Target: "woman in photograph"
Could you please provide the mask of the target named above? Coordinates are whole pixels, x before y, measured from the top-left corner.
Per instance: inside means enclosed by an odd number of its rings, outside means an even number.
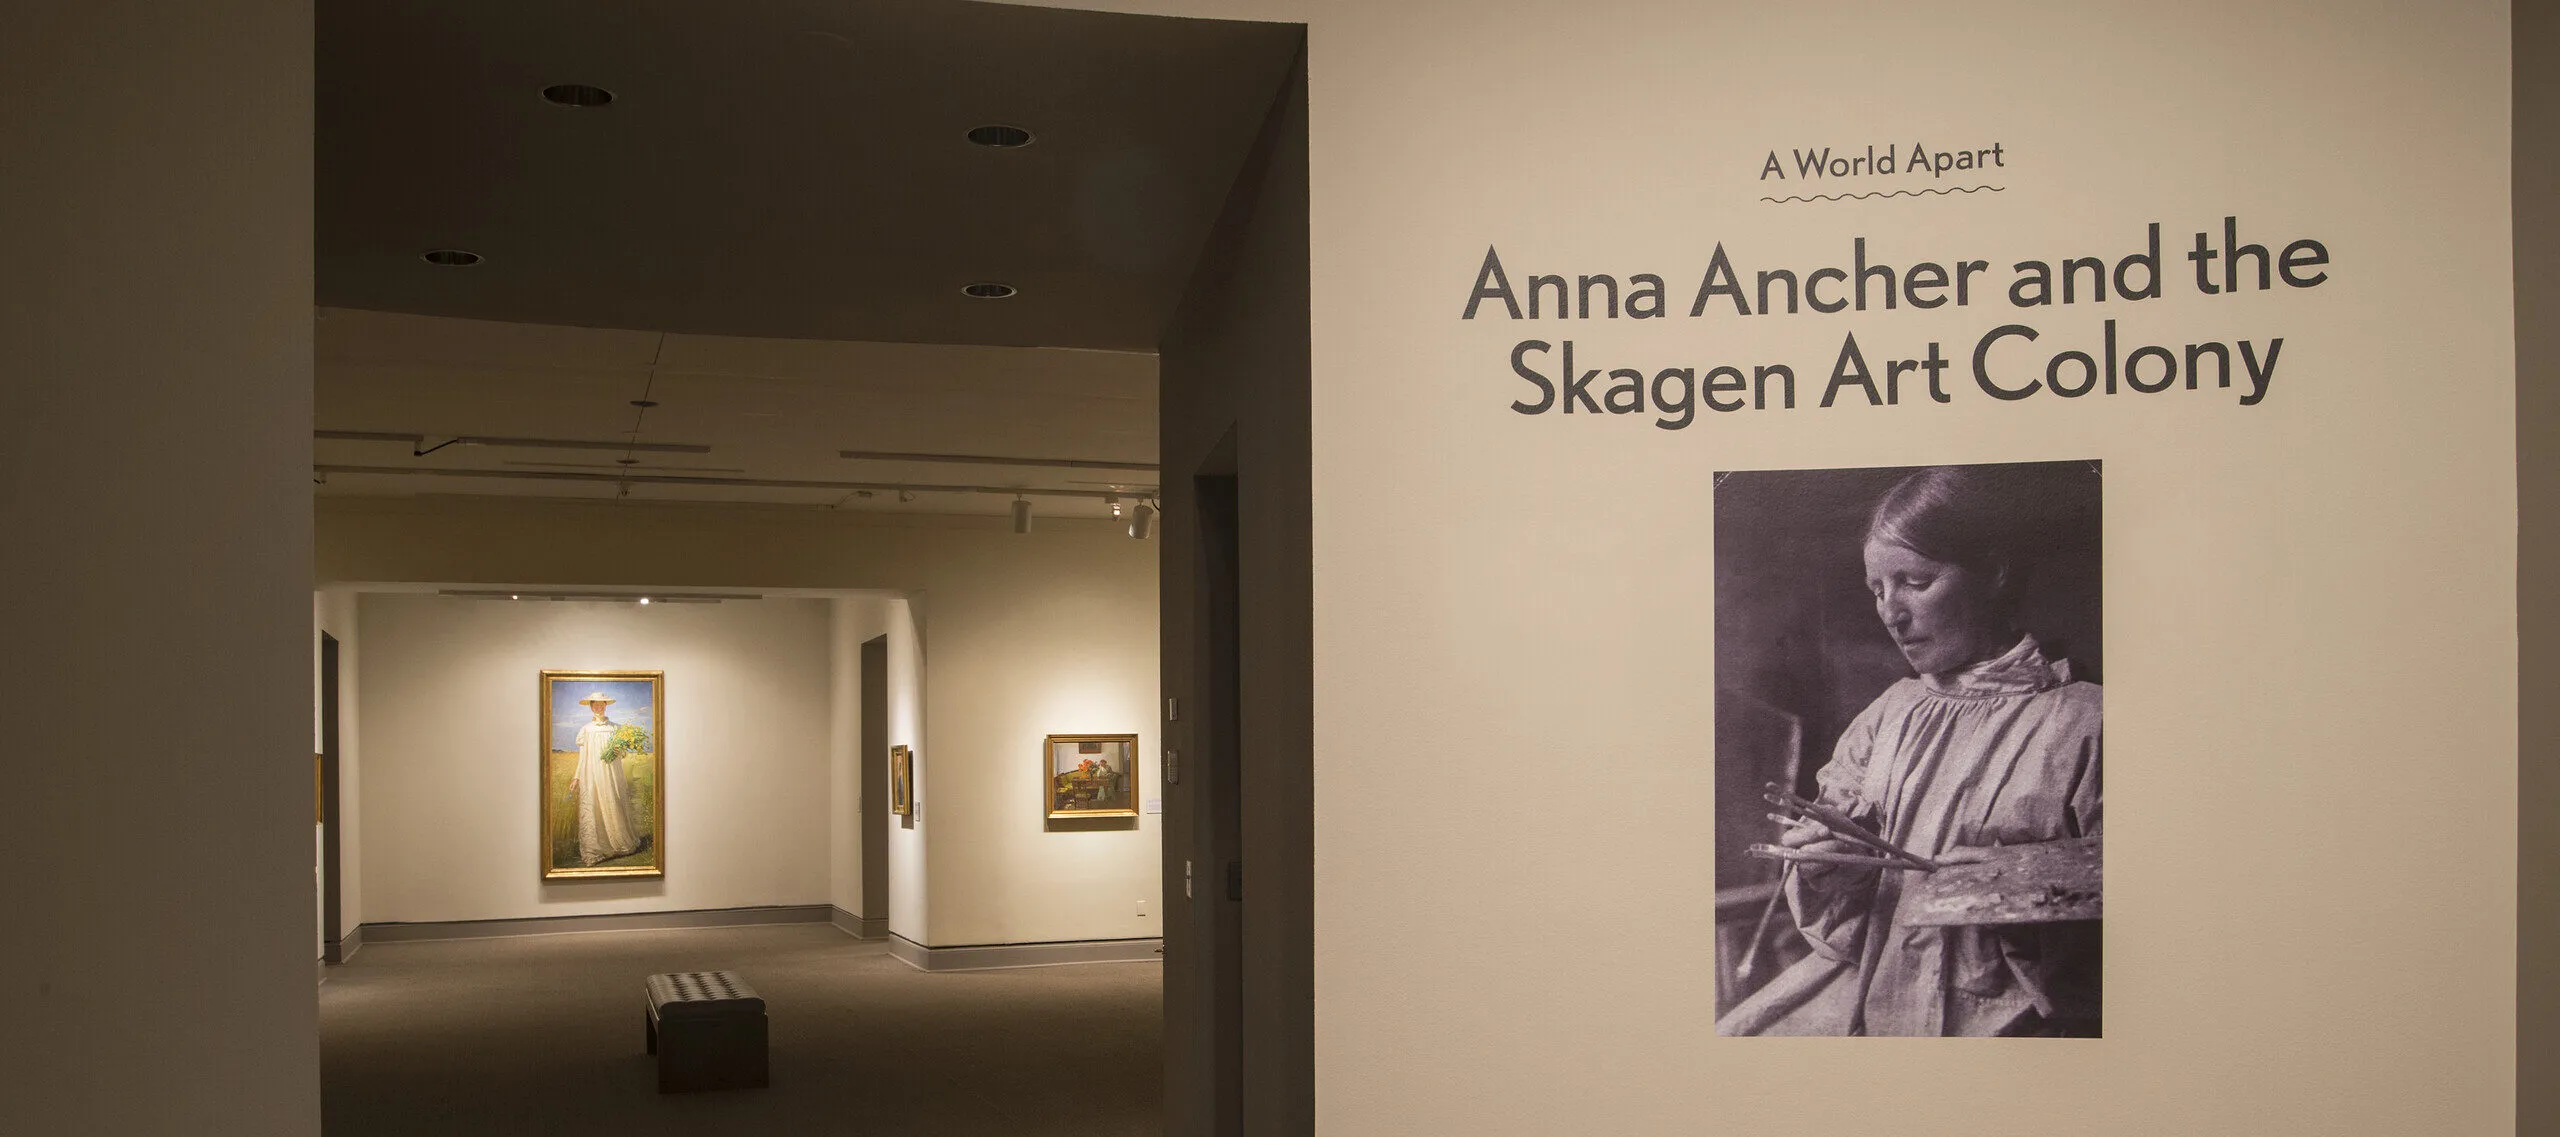
[[[639,851],[640,839],[630,811],[629,786],[611,746],[619,727],[607,718],[607,707],[616,700],[598,691],[579,701],[593,712],[593,720],[581,726],[576,737],[579,758],[570,786],[572,800],[576,803],[578,851],[582,866],[590,866]]]
[[[2047,535],[2040,531],[2037,484],[1993,467],[1933,467],[1914,472],[1887,491],[1870,512],[1863,547],[1866,581],[1879,619],[1915,675],[1895,682],[1851,721],[1816,777],[1820,803],[1910,852],[1940,863],[1964,863],[1990,847],[2100,835],[2101,691],[2017,624],[2018,599]],[[1723,1034],[1914,1035],[2095,1035],[2099,1026],[2097,922],[1983,926],[1908,926],[1896,918],[1910,872],[1807,862],[1789,866],[1783,895],[1812,954],[1735,1007],[1718,1026]],[[1778,844],[1812,852],[1865,853],[1815,820],[1787,822]]]

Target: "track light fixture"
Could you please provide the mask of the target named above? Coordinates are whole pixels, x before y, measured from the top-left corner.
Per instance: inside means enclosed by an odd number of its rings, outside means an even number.
[[[1132,538],[1143,541],[1149,537],[1157,510],[1145,501],[1140,501],[1131,512],[1127,532]]]
[[[1119,498],[1115,495],[1106,497],[1106,502],[1109,507],[1114,518],[1120,518],[1123,514],[1123,509]]]
[[[1031,530],[1032,504],[1026,499],[1017,495],[1011,506],[1012,529],[1015,534],[1027,534]]]

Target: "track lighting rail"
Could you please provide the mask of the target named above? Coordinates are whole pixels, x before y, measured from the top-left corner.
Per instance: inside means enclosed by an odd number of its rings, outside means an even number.
[[[405,442],[412,444],[412,457],[422,457],[452,445],[503,447],[535,449],[574,449],[696,454],[710,453],[713,447],[703,444],[663,443],[623,441],[553,439],[467,435],[445,436],[419,433],[334,430],[314,430],[314,437],[319,440]],[[430,437],[445,439],[432,446],[425,445]]]
[[[959,493],[1103,500],[1116,495],[1153,497],[1156,487],[1126,487],[1118,489],[1056,489],[964,484],[931,484],[686,475],[510,469],[501,470],[429,467],[314,464],[315,475],[384,475],[563,481],[637,485],[681,485],[853,492],[862,490],[922,493]]]
[[[1112,461],[1089,459],[1027,458],[947,454],[911,453],[839,450],[839,458],[857,460],[946,463],[1000,466],[1088,469],[1097,470],[1158,471],[1160,467],[1158,463]]]

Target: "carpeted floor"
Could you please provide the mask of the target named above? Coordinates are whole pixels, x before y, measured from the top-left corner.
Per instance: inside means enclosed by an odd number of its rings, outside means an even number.
[[[1153,963],[1102,964],[943,974],[923,974],[824,924],[642,932],[606,932],[367,946],[320,985],[324,1122],[328,1137],[716,1134],[1151,1135],[1161,1133],[1161,965]],[[655,1093],[653,1060],[644,1053],[642,979],[652,972],[719,969],[739,971],[770,1004],[770,1089],[671,1095]]]

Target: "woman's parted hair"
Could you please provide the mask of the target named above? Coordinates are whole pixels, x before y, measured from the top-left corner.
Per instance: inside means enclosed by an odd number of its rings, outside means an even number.
[[[2033,477],[2034,471],[2002,466],[1939,466],[1919,469],[1899,480],[1877,502],[1870,513],[1865,537],[1905,547],[1926,557],[1988,574],[1997,584],[1997,597],[2003,604],[2016,602],[2033,567],[2053,541],[2054,503],[2049,477]]]

